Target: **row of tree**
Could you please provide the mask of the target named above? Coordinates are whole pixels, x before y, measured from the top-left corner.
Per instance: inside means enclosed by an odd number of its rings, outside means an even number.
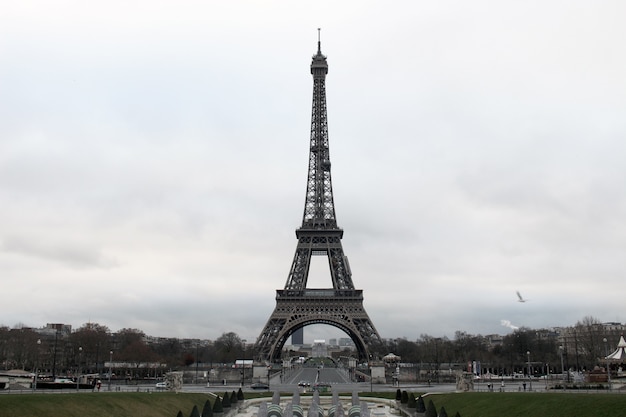
[[[387,341],[387,349],[402,357],[401,362],[446,364],[450,363],[465,364],[476,361],[481,363],[483,369],[490,368],[494,371],[509,374],[515,371],[527,372],[529,361],[534,373],[544,373],[548,367],[553,372],[561,372],[561,368],[581,371],[590,370],[600,364],[604,364],[602,359],[616,347],[622,334],[623,325],[607,325],[592,317],[588,316],[571,327],[560,330],[520,328],[500,339],[469,334],[458,330],[453,339],[432,337],[428,335],[421,335],[415,342],[404,338]]]
[[[225,333],[214,341],[170,338],[156,338],[148,337],[139,329],[124,328],[114,334],[105,326],[95,323],[88,323],[68,334],[59,331],[51,333],[21,326],[10,328],[0,325],[0,369],[20,369],[29,370],[38,369],[42,372],[54,375],[72,374],[79,370],[83,373],[106,373],[111,366],[118,376],[160,376],[167,371],[199,363],[208,364],[233,363],[236,359],[240,359],[245,351],[244,343],[234,332]],[[125,364],[127,369],[120,373],[121,364]]]
[[[17,326],[13,328],[0,326],[0,367],[7,369],[39,369],[58,375],[81,368],[82,372],[106,372],[105,363],[129,363],[142,368],[144,373],[160,373],[200,363],[203,367],[220,364],[232,364],[236,359],[253,358],[252,346],[247,346],[235,332],[225,333],[215,340],[160,338],[147,337],[141,330],[127,328],[113,333],[105,326],[95,323],[87,323],[69,334],[53,333],[44,333],[40,330]],[[413,341],[403,338],[387,340],[382,353],[392,352],[400,356],[402,362],[413,363],[446,364],[466,364],[476,361],[482,364],[483,369],[488,368],[500,372],[510,373],[515,370],[526,370],[529,361],[536,371],[547,366],[560,371],[562,362],[564,367],[579,370],[591,370],[606,353],[607,346],[615,347],[621,331],[608,329],[594,318],[587,317],[568,330],[568,334],[576,334],[575,343],[565,342],[563,335],[549,329],[520,328],[498,340],[457,330],[453,339],[423,335]],[[341,356],[351,356],[354,352],[344,351]],[[146,364],[155,364],[151,372]]]
[[[400,392],[399,388],[396,393],[396,400],[410,409],[414,409],[418,416],[431,417],[448,417],[447,411],[443,405],[440,409],[437,413],[436,407],[432,399],[429,399],[428,404],[426,404],[422,396],[415,398],[415,394],[404,391]],[[454,417],[461,417],[459,412],[457,412]]]
[[[244,395],[240,387],[239,392],[232,391],[229,395],[226,391],[222,397],[217,396],[212,406],[210,401],[206,399],[201,414],[196,405],[194,406],[189,417],[211,417],[215,414],[221,415],[225,410],[230,408],[239,401],[244,400]],[[176,417],[183,417],[184,415],[180,410]]]

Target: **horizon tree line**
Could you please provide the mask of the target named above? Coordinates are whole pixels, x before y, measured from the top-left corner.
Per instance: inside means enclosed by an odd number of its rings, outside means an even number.
[[[125,328],[114,333],[106,326],[96,323],[87,323],[68,334],[56,331],[53,335],[20,325],[11,328],[0,325],[0,368],[8,369],[38,370],[42,373],[55,376],[73,374],[80,369],[82,373],[108,373],[107,363],[125,363],[124,377],[158,377],[168,371],[201,364],[203,369],[224,364],[233,364],[236,360],[254,356],[250,346],[234,332],[226,332],[213,341],[209,340],[147,337],[140,329]],[[437,370],[442,364],[456,364],[462,368],[474,362],[480,362],[483,372],[510,374],[515,371],[527,373],[529,363],[533,374],[559,373],[564,369],[587,371],[603,363],[601,359],[614,350],[622,333],[623,326],[608,328],[595,318],[588,316],[560,333],[547,329],[518,328],[495,343],[487,337],[458,330],[452,339],[421,334],[414,342],[406,338],[386,339],[384,349],[401,357],[402,363],[425,364]],[[350,350],[341,355],[350,355]]]

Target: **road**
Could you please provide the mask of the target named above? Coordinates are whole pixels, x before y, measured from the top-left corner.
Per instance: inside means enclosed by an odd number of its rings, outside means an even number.
[[[297,384],[301,381],[305,381],[312,385],[319,382],[334,384],[351,384],[350,378],[347,370],[340,368],[314,368],[302,367],[296,369],[288,374],[288,376],[284,378],[284,384]]]
[[[350,382],[348,370],[340,368],[313,368],[301,367],[293,370],[284,376],[282,382],[280,375],[276,374],[270,381],[270,391],[291,392],[298,391],[302,392],[306,389],[297,385],[302,381],[309,383],[311,387],[305,388],[309,391],[316,382],[331,384],[331,391],[350,392],[369,392],[373,391],[382,392],[394,392],[398,389],[416,392],[452,392],[456,390],[455,384],[408,384],[397,386],[390,384],[371,384],[368,382]],[[191,392],[205,392],[209,390],[215,392],[239,390],[240,384],[223,386],[207,387],[203,385],[195,385],[185,384],[182,391]],[[247,392],[253,391],[248,384],[242,389]]]
[[[409,384],[397,386],[390,384],[371,384],[367,382],[350,382],[348,370],[340,368],[330,368],[326,367],[316,368],[300,367],[289,372],[281,379],[280,374],[276,373],[270,382],[270,391],[291,392],[309,390],[317,382],[330,383],[332,391],[347,392],[368,392],[372,391],[383,392],[394,392],[398,389],[416,392],[451,392],[456,390],[455,384]],[[204,384],[183,384],[183,392],[214,392],[218,393],[236,391],[240,388],[240,384],[231,384],[225,385],[213,384],[208,387]],[[159,391],[154,384],[140,384],[138,385],[115,385],[111,388],[116,392],[152,392]],[[0,390],[0,394],[23,394],[34,393],[30,388],[22,390]],[[76,392],[75,390],[45,390],[46,393],[65,393]],[[311,386],[306,388],[297,386],[300,381],[307,381]],[[255,391],[247,384],[242,390],[249,392]],[[108,387],[104,384],[101,392],[108,392]],[[79,392],[93,392],[90,390],[82,390]],[[45,392],[41,390],[37,392]]]

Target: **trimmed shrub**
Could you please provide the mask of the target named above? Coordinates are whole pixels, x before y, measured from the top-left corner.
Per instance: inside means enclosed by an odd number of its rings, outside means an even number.
[[[222,413],[223,411],[223,407],[222,402],[219,396],[217,396],[215,401],[213,405],[213,410],[211,410],[215,413]]]
[[[396,401],[401,401],[402,397],[401,390],[399,389],[397,389],[396,394],[396,398],[395,396]]]
[[[447,413],[444,407],[442,406],[439,413],[438,417],[448,417]]]
[[[228,393],[226,391],[222,399],[222,407],[225,408],[230,408],[231,406],[230,397]]]
[[[213,416],[213,412],[210,401],[208,400],[206,400],[201,414],[201,417],[211,417]]]
[[[424,413],[426,411],[426,407],[423,399],[422,396],[419,396],[416,402],[416,412],[420,413]]]
[[[455,417],[461,417],[460,413],[457,411],[455,415]]]
[[[436,408],[432,400],[429,400],[425,413],[425,417],[437,417],[437,413]]]
[[[184,417],[182,411],[178,410],[180,411],[178,412],[177,417]]]
[[[407,404],[408,402],[408,394],[406,390],[401,392],[401,403],[403,404]]]
[[[192,411],[190,415],[190,417],[200,417],[200,414],[196,405],[194,405]]]
[[[244,400],[244,396],[243,392],[241,388],[240,387],[237,393],[237,399],[241,401]]]
[[[413,393],[412,392],[409,396],[407,404],[408,409],[409,408],[416,408],[416,401],[415,397]]]
[[[230,397],[230,403],[232,404],[236,404],[238,400],[237,395],[235,391],[232,391]]]

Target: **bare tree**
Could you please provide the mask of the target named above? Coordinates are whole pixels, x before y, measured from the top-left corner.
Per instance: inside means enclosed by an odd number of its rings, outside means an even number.
[[[236,333],[232,332],[224,333],[217,339],[216,338],[215,345],[218,356],[218,361],[223,362],[234,362],[238,355],[242,353],[244,347],[241,339]]]
[[[82,354],[81,362],[85,368],[86,372],[91,371],[99,372],[104,365],[104,361],[110,357],[108,353],[111,349],[110,331],[108,327],[95,323],[85,323],[72,334],[71,339],[73,344],[82,348]]]

